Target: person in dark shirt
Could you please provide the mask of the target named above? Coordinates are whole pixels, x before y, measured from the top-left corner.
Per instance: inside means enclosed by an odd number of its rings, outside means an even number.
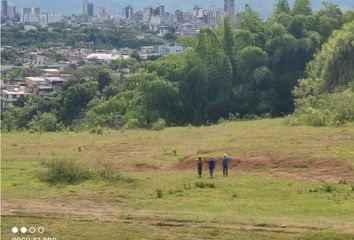
[[[227,154],[224,154],[224,157],[222,161],[223,172],[223,176],[228,176],[228,168],[229,158]]]
[[[213,174],[215,167],[215,161],[212,157],[209,161],[209,166],[210,178],[213,178]]]
[[[201,179],[202,176],[203,164],[202,158],[200,157],[199,157],[197,165],[198,175]]]

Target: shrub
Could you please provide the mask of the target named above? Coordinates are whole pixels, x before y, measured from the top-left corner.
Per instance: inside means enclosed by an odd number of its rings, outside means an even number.
[[[219,124],[221,124],[227,122],[222,116],[217,122]]]
[[[71,184],[82,181],[90,179],[92,176],[91,172],[89,170],[83,169],[80,165],[75,162],[71,160],[67,160],[64,159],[60,160],[55,160],[49,163],[48,165],[48,169],[45,175],[44,180],[50,183],[60,183]]]
[[[196,182],[195,185],[196,187],[201,188],[215,188],[215,184],[213,183]]]
[[[187,190],[191,190],[191,187],[189,183],[188,184],[184,184],[184,189]]]
[[[103,133],[103,128],[101,127],[94,127],[90,129],[89,132],[91,134],[95,134],[102,135]]]
[[[323,190],[328,193],[333,192],[335,191],[335,187],[328,184],[323,184]]]
[[[102,135],[103,133],[103,128],[99,127],[97,129],[97,134]]]
[[[302,99],[298,101],[298,107],[294,114],[290,117],[286,119],[286,123],[292,125],[297,125],[302,124],[314,126],[337,126],[343,124],[348,121],[354,121],[354,93],[349,89],[342,92],[327,94],[320,95],[315,98]]]
[[[157,198],[162,198],[163,197],[163,193],[161,189],[156,189],[156,194]]]
[[[151,129],[157,131],[163,130],[166,126],[166,123],[164,119],[160,118],[155,122],[153,123]]]
[[[56,117],[53,113],[43,113],[39,112],[38,114],[34,116],[29,124],[28,124],[30,128],[34,130],[39,132],[46,131],[56,131],[62,129],[62,124],[58,123],[58,121]]]
[[[240,114],[238,113],[232,114],[234,113],[229,113],[229,119],[228,117],[229,121],[235,121],[240,120]]]
[[[135,118],[133,118],[129,119],[124,125],[123,128],[126,129],[136,129],[140,127],[140,125],[139,120]]]
[[[106,163],[107,164],[103,164],[103,169],[99,169],[96,171],[96,175],[99,179],[106,180],[113,182],[117,182],[121,180],[122,178],[121,174],[117,171],[114,170],[112,164]]]

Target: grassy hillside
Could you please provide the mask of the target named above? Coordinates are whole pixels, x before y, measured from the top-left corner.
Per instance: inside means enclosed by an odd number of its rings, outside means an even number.
[[[281,119],[270,120],[233,122],[209,127],[187,128],[169,128],[159,132],[139,130],[133,131],[109,131],[100,135],[85,133],[46,133],[41,135],[26,133],[2,133],[2,239],[9,239],[15,235],[10,232],[12,226],[44,226],[45,236],[60,239],[341,239],[354,239],[354,124],[336,128],[292,127],[283,125]],[[40,180],[46,169],[46,164],[54,159],[74,159],[86,168],[97,169],[106,166],[121,173],[121,179],[117,182],[94,179],[71,185],[59,184],[51,185]],[[199,156],[220,158],[224,152],[230,153],[231,161],[230,177],[223,177],[218,168],[214,179],[209,179],[205,168],[202,179],[196,178],[195,159]]]

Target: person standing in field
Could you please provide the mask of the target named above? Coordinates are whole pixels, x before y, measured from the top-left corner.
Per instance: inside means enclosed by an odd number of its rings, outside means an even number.
[[[222,161],[223,172],[223,176],[228,176],[228,170],[229,158],[227,154],[224,154],[224,157]]]
[[[199,156],[197,165],[198,175],[200,179],[202,177],[203,163],[201,156],[200,158]]]
[[[209,166],[210,178],[213,178],[213,174],[215,167],[215,161],[212,157],[209,161]]]

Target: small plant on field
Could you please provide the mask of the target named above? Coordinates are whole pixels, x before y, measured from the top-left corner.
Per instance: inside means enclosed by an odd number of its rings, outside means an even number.
[[[89,170],[83,169],[80,165],[75,162],[71,160],[67,160],[64,159],[60,160],[55,160],[49,163],[48,166],[48,170],[44,176],[43,180],[53,184],[58,183],[72,184],[78,182],[90,179],[92,176],[91,172]]]
[[[183,191],[179,189],[175,190],[170,189],[169,192],[169,194],[182,193]]]
[[[239,197],[238,193],[234,192],[232,196],[232,198],[239,198]]]
[[[196,187],[201,188],[215,188],[215,184],[213,183],[196,182],[195,185]]]
[[[339,184],[343,184],[346,185],[347,183],[347,181],[345,180],[341,180],[337,183]]]
[[[173,156],[177,156],[177,150],[174,149],[172,152],[173,154]]]
[[[354,185],[351,186],[351,191],[354,192]]]
[[[103,164],[104,168],[97,171],[97,177],[103,180],[107,180],[113,182],[117,182],[121,180],[121,174],[119,172],[115,171],[114,170],[111,164]]]
[[[191,187],[189,183],[188,184],[184,184],[184,189],[187,190],[191,190]]]
[[[310,189],[309,192],[312,193],[317,193],[318,191],[318,189],[316,188],[314,189]]]
[[[333,192],[335,191],[335,187],[328,184],[323,184],[323,190],[328,193]]]
[[[95,134],[102,135],[103,133],[103,128],[99,127],[95,128],[91,128],[89,132],[91,134]]]
[[[103,133],[103,128],[99,127],[97,129],[97,133],[98,135],[102,135]]]
[[[163,197],[163,193],[161,189],[156,189],[156,194],[157,198],[162,198]]]
[[[166,126],[166,123],[164,119],[160,118],[155,122],[153,123],[151,129],[157,131],[163,130]]]

